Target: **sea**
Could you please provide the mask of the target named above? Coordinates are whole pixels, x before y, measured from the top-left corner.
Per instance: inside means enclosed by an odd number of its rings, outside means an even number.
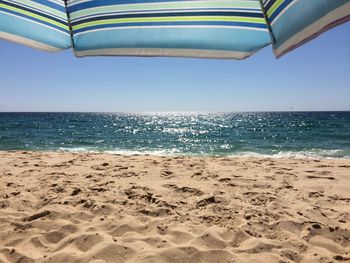
[[[162,113],[155,112],[151,113],[0,113],[0,150],[66,151],[75,152],[102,152],[127,155],[142,154],[174,156],[245,156],[305,158],[350,158],[350,112],[243,112],[221,113],[191,113],[184,112]]]

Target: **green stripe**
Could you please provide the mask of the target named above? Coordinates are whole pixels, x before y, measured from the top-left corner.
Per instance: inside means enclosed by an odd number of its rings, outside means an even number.
[[[98,7],[86,9],[70,13],[71,19],[76,19],[83,16],[96,14],[103,13],[107,13],[127,11],[143,11],[156,10],[179,9],[185,9],[208,8],[240,8],[257,9],[261,9],[259,2],[247,2],[243,1],[237,2],[227,2],[219,1],[201,2],[192,1],[188,2],[155,3],[143,4],[132,4],[118,5]]]
[[[271,7],[268,11],[267,13],[268,17],[271,17],[274,12],[278,9],[281,4],[283,4],[284,0],[277,0]]]
[[[21,9],[5,5],[6,4],[0,4],[0,7],[8,10],[23,14],[27,16],[29,16],[38,19],[42,21],[44,21],[53,25],[55,25],[66,30],[69,30],[68,26],[67,26],[63,24],[48,18],[36,14],[30,13],[32,12],[25,11]]]
[[[67,16],[66,13],[53,8],[49,7],[45,5],[40,4],[33,1],[26,0],[23,0],[19,1],[11,1],[19,5],[26,5],[35,8],[39,10],[42,10],[50,14],[52,14],[65,20],[67,20]]]
[[[112,19],[102,20],[89,22],[74,26],[72,30],[76,30],[92,26],[100,25],[113,24],[127,23],[148,22],[168,22],[191,21],[218,21],[233,22],[237,22],[258,23],[265,24],[265,18],[248,18],[242,17],[224,16],[220,17],[214,16],[185,16],[183,17],[162,17],[140,18],[132,18]]]

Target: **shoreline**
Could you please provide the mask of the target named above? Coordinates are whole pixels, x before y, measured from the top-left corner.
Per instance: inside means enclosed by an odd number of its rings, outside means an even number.
[[[274,158],[242,157],[199,157],[183,156],[121,155],[101,153],[84,153],[29,151],[0,151],[0,262],[119,262],[300,262],[334,262],[350,259],[350,159]]]
[[[25,152],[52,153],[61,153],[84,154],[104,154],[118,156],[130,156],[128,157],[137,156],[164,157],[175,158],[181,157],[206,158],[240,158],[275,159],[305,159],[328,160],[350,160],[350,156],[341,156],[341,157],[325,155],[318,155],[311,151],[282,151],[272,154],[266,154],[254,152],[243,152],[235,154],[196,154],[190,153],[186,154],[182,153],[165,153],[164,154],[165,150],[144,151],[130,150],[91,150],[84,148],[66,148],[57,150],[49,149],[51,150],[41,149],[32,149],[0,150],[0,152],[20,152],[18,153]],[[322,152],[338,152],[344,150],[319,150]]]

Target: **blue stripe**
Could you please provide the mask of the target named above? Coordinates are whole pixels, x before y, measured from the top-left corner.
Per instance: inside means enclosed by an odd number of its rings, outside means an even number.
[[[177,2],[174,0],[103,0],[105,1],[97,0],[92,0],[94,1],[90,1],[81,3],[74,5],[69,5],[68,10],[70,12],[74,12],[89,8],[104,6],[114,5],[131,4],[137,4],[152,3],[173,2]],[[187,2],[192,2],[197,0],[181,0]]]
[[[269,22],[272,23],[275,18],[290,4],[294,1],[296,0],[285,0],[275,11],[269,18]]]
[[[257,9],[236,8],[195,8],[197,9],[189,8],[191,9],[186,9],[186,12],[194,11],[194,14],[196,13],[195,11],[218,11],[222,10],[229,11],[254,11],[262,15],[263,17],[261,10]],[[70,21],[74,21],[78,19],[82,19],[101,15],[118,14],[140,13],[146,12],[142,9],[141,11],[124,11],[116,12],[100,13],[96,13],[84,16],[80,16],[76,18]],[[158,9],[156,10],[145,10],[150,13],[153,12],[169,12],[184,11],[184,9]]]
[[[272,6],[277,0],[271,0],[268,4],[264,4],[264,7],[267,13],[269,10]]]
[[[266,31],[250,30],[230,28],[166,28],[150,28],[148,29],[129,29],[119,30],[97,31],[82,35],[74,36],[75,50],[81,51],[110,48],[151,48],[202,49],[230,51],[247,52],[252,52],[266,45],[270,44],[270,34]]]
[[[38,11],[34,9],[30,8],[24,6],[11,3],[6,3],[5,5],[20,9],[34,14],[42,16],[55,21],[57,22],[65,25],[68,26],[68,24],[67,20],[63,20],[60,18],[55,18],[57,17],[50,14],[46,14],[48,13],[42,11]]]
[[[155,18],[162,17],[173,17],[194,16],[199,17],[208,16],[223,17],[221,16],[228,17],[226,16],[235,17],[263,18],[263,14],[259,13],[255,13],[233,12],[212,11],[200,12],[193,12],[187,11],[185,12],[175,12],[153,13],[148,13],[126,14],[112,14],[110,15],[93,17],[78,21],[71,24],[73,26],[89,22],[103,20],[113,19],[132,18],[136,18],[157,17]]]
[[[45,0],[32,0],[30,1],[35,2],[39,4],[47,6],[60,11],[65,12],[66,12],[65,6],[64,4],[62,5],[57,4],[53,2]],[[62,3],[64,3],[64,0],[62,0]]]
[[[14,12],[14,11],[2,8],[0,8],[0,11],[11,14],[28,19],[50,27],[69,34],[71,32],[67,29],[69,28],[65,29],[62,28],[47,22],[30,16],[25,15],[25,14]],[[0,27],[1,29],[1,25]],[[18,21],[18,18],[17,19]]]
[[[237,22],[209,21],[211,22],[203,21],[196,21],[190,22],[184,21],[182,22],[148,22],[126,23],[121,23],[113,24],[99,25],[83,28],[77,30],[73,30],[74,34],[76,34],[87,31],[98,29],[109,28],[126,27],[149,26],[149,27],[156,26],[188,26],[189,28],[192,26],[224,26],[233,27],[237,26],[242,27],[259,28],[264,29],[268,29],[266,24],[265,24]]]
[[[323,0],[317,0],[317,2],[309,1],[299,1],[292,6],[281,16],[279,18],[272,27],[272,30],[276,40],[276,42],[274,46],[275,48],[280,46],[296,34],[317,21],[335,9],[340,7],[350,2],[349,0],[339,0],[335,1]],[[293,23],[289,22],[293,20]]]
[[[64,34],[60,31],[53,30],[36,23],[31,23],[25,20],[6,14],[0,13],[0,31],[6,32],[10,34],[19,36],[42,43],[46,44],[46,45],[61,49],[66,49],[71,47],[71,40],[69,35]]]

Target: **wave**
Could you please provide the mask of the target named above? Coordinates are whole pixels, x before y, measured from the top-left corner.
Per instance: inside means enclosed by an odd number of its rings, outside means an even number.
[[[96,148],[92,147],[60,147],[59,146],[58,151],[70,152],[77,153],[95,153],[100,152],[102,151],[98,151]],[[54,148],[53,150],[55,150]]]
[[[319,158],[326,159],[350,159],[350,150],[342,150],[338,149],[330,150],[318,149],[314,149],[316,150],[302,151],[281,151],[277,153],[269,154],[265,154],[254,152],[239,152],[228,155],[231,157],[249,157],[270,158],[292,158],[299,159],[310,158],[321,159]]]
[[[350,159],[350,150],[333,149],[333,150],[318,149],[314,149],[301,151],[282,151],[275,153],[262,153],[250,151],[245,151],[229,153],[221,154],[216,154],[200,152],[196,153],[190,152],[182,152],[178,149],[175,148],[171,149],[158,149],[150,150],[152,149],[145,150],[114,149],[112,150],[100,149],[93,147],[60,147],[57,151],[63,151],[81,153],[103,153],[119,155],[125,155],[129,156],[136,155],[168,156],[216,156],[239,157],[246,157],[269,158],[293,158],[297,159],[312,158],[321,159],[319,158],[334,159],[332,158],[340,159]]]
[[[185,155],[176,149],[170,149],[168,150],[146,150],[142,151],[138,150],[109,150],[104,152],[110,154],[127,155],[145,155],[164,156],[172,156]]]
[[[60,147],[59,146],[58,151],[68,152],[79,153],[103,153],[119,155],[125,155],[129,156],[134,155],[146,155],[163,156],[167,156],[186,155],[177,150],[178,149],[160,150],[136,150],[118,149],[112,150],[100,149],[93,147]]]

